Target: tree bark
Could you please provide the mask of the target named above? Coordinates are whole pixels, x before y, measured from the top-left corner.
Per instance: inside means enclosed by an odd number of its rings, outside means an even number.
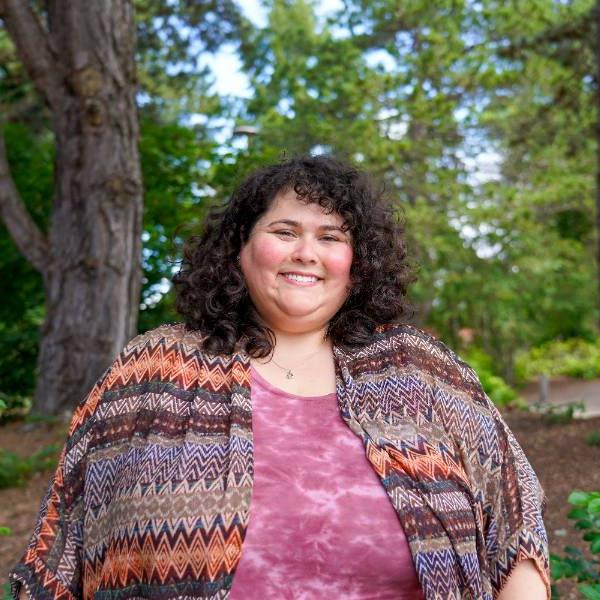
[[[39,261],[46,294],[46,317],[43,323],[33,408],[35,412],[54,415],[69,411],[78,403],[136,330],[141,282],[141,237],[143,204],[140,164],[137,145],[139,136],[135,98],[136,88],[134,53],[136,32],[131,0],[96,0],[92,2],[48,1],[48,28],[44,29],[23,0],[0,0],[3,19],[30,77],[52,110],[56,146],[54,199],[44,261]],[[24,228],[17,229],[4,219],[19,248],[30,242]]]

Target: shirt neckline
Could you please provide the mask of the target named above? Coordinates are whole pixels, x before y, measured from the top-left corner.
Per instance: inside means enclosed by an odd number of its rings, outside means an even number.
[[[278,396],[290,399],[298,399],[308,401],[321,401],[331,399],[335,399],[337,396],[336,392],[332,392],[324,395],[308,396],[291,393],[275,386],[268,381],[255,369],[253,365],[250,366],[252,381],[257,383],[262,388]]]

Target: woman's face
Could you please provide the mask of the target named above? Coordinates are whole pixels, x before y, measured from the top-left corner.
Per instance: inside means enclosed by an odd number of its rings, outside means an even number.
[[[265,323],[273,329],[293,333],[305,332],[324,328],[346,300],[350,289],[350,272],[353,256],[351,235],[342,229],[343,219],[336,213],[327,214],[317,203],[306,204],[298,200],[295,192],[291,190],[277,195],[269,208],[255,224],[248,240],[240,252],[240,264],[252,302]]]

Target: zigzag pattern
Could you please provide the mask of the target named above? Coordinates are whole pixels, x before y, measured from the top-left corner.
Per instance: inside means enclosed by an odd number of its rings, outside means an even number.
[[[233,571],[241,555],[243,531],[240,522],[234,522],[227,526],[220,522],[209,528],[186,528],[179,522],[179,527],[175,529],[166,520],[161,531],[149,524],[142,530],[115,531],[110,533],[108,540],[101,549],[86,551],[86,562],[89,566],[84,586],[96,589],[111,589],[125,587],[139,581],[157,582],[180,581],[187,579],[203,579],[214,581]]]
[[[548,566],[544,556],[540,555],[539,548],[547,543],[544,537],[540,538],[530,531],[523,530],[511,541],[513,542],[504,547],[495,555],[495,559],[492,563],[491,581],[494,589],[500,589],[518,562],[522,560],[530,559],[534,561],[543,577],[548,589],[550,585]]]
[[[100,460],[93,461],[88,465],[86,483],[86,507],[97,506],[111,499],[119,499],[123,494],[130,496],[135,488],[139,490],[141,486],[153,484],[157,481],[166,482],[208,482],[221,480],[225,471],[234,468],[240,463],[238,458],[232,463],[229,446],[225,443],[217,444],[193,444],[183,441],[182,445],[163,447],[157,444],[152,444],[142,448],[136,447],[130,448],[124,447],[122,453]],[[241,457],[247,461],[251,451],[246,441],[240,452]]]
[[[360,400],[360,412],[374,417],[380,414],[389,415],[400,419],[414,416],[426,411],[431,404],[429,389],[416,372],[408,372],[396,375],[390,370],[389,383],[382,387],[381,381],[372,380],[369,376],[356,380],[356,395]],[[401,402],[406,396],[410,396],[411,402]]]
[[[426,598],[433,597],[440,598],[467,598],[460,591],[462,586],[456,563],[456,557],[451,548],[446,549],[426,552],[420,552],[414,556],[415,566],[417,573],[424,575],[420,579]],[[446,574],[442,582],[439,577],[440,572]],[[430,593],[429,590],[436,590]]]
[[[254,472],[249,357],[241,351],[230,356],[211,356],[201,351],[202,336],[179,325],[166,325],[132,339],[73,414],[69,437],[25,555],[11,574],[12,581],[23,582],[35,598],[118,600],[125,598],[227,598],[240,557],[249,519]],[[533,558],[545,578],[548,572],[547,541],[541,514],[543,492],[520,447],[481,388],[474,371],[445,346],[417,328],[404,325],[379,326],[371,344],[351,353],[334,347],[339,411],[346,424],[363,439],[366,456],[381,480],[404,528],[426,600],[470,599],[491,600],[519,560]]]
[[[519,544],[523,543],[547,581],[548,565],[547,541],[541,515],[542,492],[534,473],[517,443],[485,395],[472,369],[441,343],[416,328],[392,325],[380,329],[380,339],[353,355],[338,353],[339,358],[346,360],[347,370],[342,369],[343,382],[337,389],[343,417],[353,430],[363,429],[367,457],[382,480],[404,526],[426,598],[492,598],[494,590],[498,590],[517,561]],[[536,542],[530,545],[505,533],[524,530],[525,539],[532,534]],[[489,579],[485,575],[490,562],[499,562],[499,574]],[[488,550],[485,556],[478,554],[476,540],[479,536]],[[490,480],[495,483],[498,493],[490,495]],[[380,419],[395,426],[372,424]]]

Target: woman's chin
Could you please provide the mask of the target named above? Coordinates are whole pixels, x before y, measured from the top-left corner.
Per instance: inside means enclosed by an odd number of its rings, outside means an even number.
[[[289,321],[289,324],[295,324],[299,325],[306,324],[314,324],[314,322],[323,320],[323,315],[318,306],[298,303],[290,303],[279,307],[282,319]]]
[[[301,320],[311,320],[318,317],[316,309],[307,308],[303,307],[288,307],[283,311],[285,315],[289,318]]]

